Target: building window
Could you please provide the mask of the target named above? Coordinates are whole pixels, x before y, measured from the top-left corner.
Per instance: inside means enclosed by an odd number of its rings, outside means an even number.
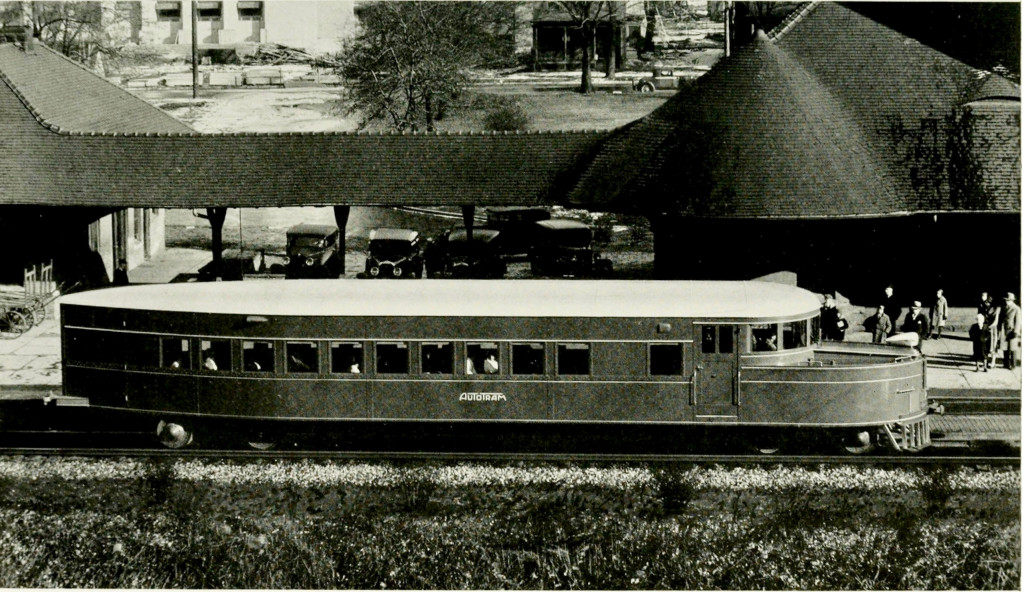
[[[199,1],[201,2],[197,2],[197,16],[199,20],[222,20],[222,2]]]
[[[164,1],[156,2],[156,16],[158,21],[180,21],[182,17],[182,2]]]
[[[557,370],[559,375],[587,375],[590,371],[590,353],[589,344],[581,343],[569,343],[565,344],[558,344],[557,348],[558,356],[558,365]]]
[[[162,360],[161,364],[164,368],[177,369],[191,369],[191,360],[189,354],[189,340],[184,338],[162,338],[161,348]]]
[[[377,366],[376,370],[378,374],[401,374],[408,373],[409,365],[408,344],[404,342],[398,342],[394,343],[379,343],[376,347],[376,360]]]
[[[511,345],[512,361],[512,375],[541,375],[545,373],[544,364],[545,351],[543,343],[520,343]]]
[[[666,344],[650,344],[649,367],[650,375],[655,376],[677,376],[682,375],[683,367],[683,351],[682,344],[674,343]]]
[[[237,4],[238,16],[239,20],[243,21],[262,20],[263,18],[263,1],[239,1]]]
[[[268,372],[272,373],[274,370],[274,350],[273,343],[269,341],[243,341],[242,348],[242,354],[243,370],[250,372]]]
[[[331,372],[337,374],[360,374],[363,367],[363,348],[361,343],[355,342],[336,342],[331,344]]]
[[[421,344],[421,368],[423,373],[428,374],[444,374],[448,375],[453,374],[454,368],[453,347],[451,342],[441,342],[437,343],[425,343]]]
[[[313,342],[290,342],[286,343],[287,371],[290,373],[314,373],[318,372],[318,354],[317,343]]]

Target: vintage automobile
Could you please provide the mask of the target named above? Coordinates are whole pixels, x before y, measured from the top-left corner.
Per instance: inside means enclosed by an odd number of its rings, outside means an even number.
[[[588,225],[574,220],[564,219],[551,219],[534,222],[536,229],[529,256],[532,274],[536,276],[574,277],[583,276],[607,276],[612,270],[611,260],[601,257],[593,248],[593,231]]]
[[[550,219],[551,215],[547,209],[538,207],[488,207],[486,215],[486,227],[501,232],[500,247],[507,260],[521,256],[527,256],[536,230],[535,222]]]
[[[506,264],[503,258],[502,242],[503,232],[488,228],[478,228],[473,230],[470,242],[466,228],[455,228],[444,232],[439,236],[430,240],[424,254],[426,265],[427,277],[440,278],[496,279],[504,277],[506,270]]]
[[[633,90],[645,93],[653,92],[656,90],[676,90],[688,84],[690,78],[669,68],[657,67],[652,70],[652,75],[633,81]]]
[[[340,254],[340,231],[336,226],[316,224],[299,224],[288,229],[286,233],[288,261],[285,270],[285,277],[289,279],[298,278],[338,278],[342,268]]]
[[[424,263],[421,235],[417,231],[408,229],[378,228],[370,231],[368,253],[365,266],[365,277],[374,278],[399,278],[408,277],[419,278],[423,275]]]

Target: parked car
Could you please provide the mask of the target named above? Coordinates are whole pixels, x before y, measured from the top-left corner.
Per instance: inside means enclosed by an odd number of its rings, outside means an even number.
[[[299,224],[288,229],[286,233],[288,261],[285,270],[285,278],[337,278],[340,274],[342,267],[340,252],[340,231],[336,226],[315,224]]]
[[[536,228],[534,222],[551,219],[551,214],[547,209],[538,207],[489,207],[486,214],[486,227],[501,232],[500,246],[506,259],[528,255]]]
[[[653,92],[656,90],[676,90],[684,86],[689,83],[690,77],[677,72],[670,68],[657,67],[652,70],[652,75],[649,77],[644,77],[633,82],[633,90],[644,93]]]
[[[593,231],[589,226],[578,221],[565,219],[551,219],[535,222],[536,231],[530,253],[531,272],[536,276],[602,276],[612,272],[611,260],[602,257],[593,250]]]
[[[365,268],[365,276],[371,278],[399,278],[408,277],[419,278],[423,275],[424,261],[422,250],[422,240],[418,231],[406,229],[378,228],[370,231],[368,252]]]
[[[494,229],[484,228],[473,229],[473,241],[468,240],[468,234],[466,228],[457,228],[447,231],[430,241],[425,251],[427,277],[455,278],[492,279],[503,278],[506,272],[506,265],[502,253],[502,233]]]

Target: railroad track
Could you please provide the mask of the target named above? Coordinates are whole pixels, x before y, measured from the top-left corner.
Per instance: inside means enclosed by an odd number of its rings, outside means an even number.
[[[816,455],[639,454],[553,453],[418,452],[414,451],[320,451],[298,450],[276,451],[222,450],[189,449],[185,450],[104,448],[0,448],[0,456],[17,457],[80,457],[96,459],[109,458],[207,460],[276,460],[440,462],[486,462],[612,464],[648,463],[652,464],[727,465],[741,466],[764,465],[814,466],[819,465],[909,466],[1012,466],[1021,464],[1020,454],[1001,456],[946,455],[838,456]]]

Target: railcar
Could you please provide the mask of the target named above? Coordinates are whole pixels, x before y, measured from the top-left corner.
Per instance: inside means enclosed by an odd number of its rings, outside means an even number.
[[[474,424],[481,426],[614,425],[710,426],[740,436],[761,451],[773,451],[786,433],[804,431],[826,435],[851,452],[863,452],[879,444],[910,451],[930,444],[924,358],[910,346],[820,342],[819,299],[805,289],[764,282],[557,280],[428,280],[396,283],[347,280],[258,281],[128,286],[69,295],[60,303],[64,395],[85,399],[89,407],[126,413],[153,426],[168,446],[180,446],[219,422],[240,426],[249,435],[312,429],[339,431],[359,425]]]

